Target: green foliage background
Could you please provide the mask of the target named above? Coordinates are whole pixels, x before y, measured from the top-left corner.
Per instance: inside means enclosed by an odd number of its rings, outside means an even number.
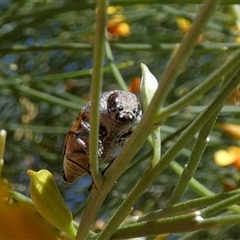
[[[89,193],[87,189],[91,184],[91,179],[87,176],[72,185],[62,184],[62,152],[65,136],[77,114],[89,99],[92,62],[92,54],[95,26],[95,3],[91,1],[28,1],[3,1],[0,6],[0,75],[0,127],[8,132],[4,161],[3,176],[10,180],[18,191],[28,194],[29,179],[26,173],[27,169],[37,170],[46,168],[53,173],[68,204],[77,217],[81,214]],[[128,86],[133,78],[141,76],[140,63],[146,64],[154,75],[159,78],[178,43],[182,41],[184,34],[176,23],[179,17],[192,21],[199,8],[199,4],[190,4],[183,1],[173,4],[156,1],[127,2],[123,1],[111,1],[110,5],[117,7],[115,12],[109,16],[110,20],[117,15],[125,16],[124,22],[130,26],[130,36],[118,36],[110,40],[115,63],[121,67],[121,73]],[[240,46],[236,41],[240,34],[235,25],[240,19],[240,15],[234,15],[233,6],[224,3],[217,8],[203,33],[203,40],[197,46],[167,97],[167,103],[172,103],[199,84],[209,75],[226,61],[229,55],[236,51]],[[217,124],[211,133],[209,144],[195,176],[202,184],[216,193],[222,192],[224,182],[233,182],[238,186],[239,174],[234,167],[222,168],[214,164],[213,155],[216,150],[240,143],[223,135]],[[139,177],[148,166],[151,155],[150,146],[146,143],[134,159],[128,169],[121,177],[108,196],[99,214],[103,220],[107,220],[134,185]],[[178,177],[168,168],[136,204],[135,208],[144,213],[163,207],[176,184]],[[208,103],[218,88],[197,100],[196,106],[191,106],[167,119],[162,128],[162,138],[172,137],[164,142],[163,153],[178,138],[177,131],[196,118],[202,107]],[[194,239],[240,239],[240,233],[237,226],[228,226],[220,229],[198,232]],[[121,89],[109,66],[110,60],[105,57],[105,65],[103,85],[103,91]],[[218,122],[239,123],[240,111],[232,106],[227,106],[226,110],[219,115]],[[175,159],[184,167],[192,147],[191,143]],[[197,196],[190,188],[185,195],[185,200],[191,199]],[[180,239],[178,235],[171,235],[167,239]],[[184,234],[181,239],[189,239]]]

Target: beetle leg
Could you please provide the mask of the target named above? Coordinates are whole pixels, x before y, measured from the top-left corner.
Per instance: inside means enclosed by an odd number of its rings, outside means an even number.
[[[82,137],[88,138],[89,137],[89,133],[87,132],[78,131],[74,133],[74,134],[79,145],[80,145],[84,148],[86,149],[87,147],[87,145],[83,139],[82,141]]]
[[[101,157],[104,152],[104,148],[103,144],[101,140],[99,140],[98,143],[98,156]]]
[[[116,157],[112,159],[110,163],[105,167],[107,168],[104,168],[102,172],[102,175],[103,177],[105,173],[112,164],[116,158]]]
[[[90,125],[88,121],[84,120],[82,120],[81,123],[82,128],[87,132],[90,132]]]
[[[132,131],[128,131],[130,132],[124,133],[124,134],[120,136],[120,139],[119,137],[117,141],[121,147],[123,147],[131,135],[132,133]]]

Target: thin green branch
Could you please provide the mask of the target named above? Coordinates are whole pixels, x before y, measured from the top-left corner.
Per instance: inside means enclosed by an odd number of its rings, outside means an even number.
[[[198,194],[202,196],[214,196],[215,194],[215,193],[211,191],[203,185],[196,180],[197,179],[192,178],[189,183],[189,186]],[[169,165],[174,172],[179,176],[181,176],[183,171],[183,169],[175,160],[171,161]],[[240,207],[236,205],[232,205],[234,206],[229,207],[230,210],[236,213],[240,213]]]
[[[162,109],[158,117],[165,118],[189,105],[195,101],[201,96],[205,93],[211,88],[218,82],[222,80],[227,80],[231,74],[239,70],[240,60],[240,50],[239,50],[229,57],[229,58],[222,66],[207,77],[207,79],[197,86],[187,94],[177,101],[170,105]]]
[[[156,213],[149,214],[142,219],[137,222],[141,222],[144,218],[145,220],[143,225],[138,225],[138,223],[130,225],[124,225],[115,232],[120,234],[122,238],[127,236],[125,235],[131,234],[131,237],[143,236],[150,235],[163,234],[162,229],[164,229],[164,233],[181,232],[193,231],[196,230],[194,224],[195,220],[199,224],[204,223],[200,229],[214,227],[208,224],[214,221],[214,219],[218,219],[219,225],[217,226],[234,223],[235,224],[240,221],[234,218],[237,222],[232,221],[227,222],[226,219],[233,219],[232,216],[220,216],[217,218],[206,218],[209,216],[217,213],[229,207],[230,206],[239,202],[240,198],[239,190],[229,193],[225,193],[211,197],[196,199],[198,200],[191,200],[185,203],[182,203],[168,209],[164,209]],[[211,205],[200,211],[201,205],[204,206],[211,204]],[[174,224],[180,220],[180,228]],[[169,215],[169,213],[174,216],[164,217],[164,213]],[[183,213],[183,209],[189,213],[179,216]],[[195,212],[192,216],[189,212]],[[158,224],[158,231],[155,225],[155,224]],[[114,239],[115,234],[111,239]],[[170,223],[171,227],[168,228]],[[159,218],[165,217],[159,220]],[[158,219],[155,222],[154,219]],[[148,219],[148,222],[145,221]]]
[[[99,189],[93,188],[91,191],[91,193],[86,206],[84,212],[78,231],[76,237],[76,239],[82,240],[83,239],[87,239],[87,236],[93,223],[93,222],[96,218],[98,211],[100,208],[105,197],[104,192],[97,190]]]
[[[97,2],[96,27],[94,47],[93,60],[93,73],[91,83],[91,103],[90,122],[91,132],[90,130],[89,157],[90,170],[93,181],[96,188],[100,189],[102,182],[102,178],[99,173],[98,154],[99,145],[98,147],[99,131],[99,122],[100,114],[99,110],[100,102],[100,98],[102,90],[103,74],[104,57],[105,53],[104,49],[105,37],[105,32],[107,17],[107,11],[108,1],[106,0],[102,1],[98,0]],[[78,237],[85,238],[79,233]]]
[[[200,10],[192,26],[187,34],[186,34],[182,43],[175,55],[171,58],[165,71],[160,79],[159,84],[159,88],[154,98],[153,99],[152,104],[159,104],[157,105],[163,107],[166,97],[170,90],[180,71],[184,65],[195,47],[198,36],[200,35],[204,27],[210,18],[215,8],[217,1],[214,0],[210,1],[205,1]],[[162,96],[159,100],[157,96]],[[156,99],[158,102],[156,103]],[[150,107],[151,109],[151,104]]]
[[[71,72],[64,73],[52,74],[40,77],[34,77],[30,79],[31,82],[46,81],[56,80],[63,79],[78,78],[92,76],[93,72],[93,69],[86,69],[82,70]],[[134,65],[133,61],[126,61],[128,62],[123,62],[116,65],[117,68],[120,69],[125,69]],[[104,74],[105,73],[108,73],[112,71],[112,70],[110,66],[104,66],[103,68],[102,66]]]
[[[36,45],[28,46],[19,44],[10,46],[0,46],[0,53],[20,53],[24,52],[43,51],[61,50],[64,51],[92,51],[93,45],[89,43],[63,43],[61,44],[48,44]],[[172,51],[180,46],[180,43],[161,43],[157,44],[141,43],[111,43],[110,46],[113,50],[118,51],[160,51]],[[209,42],[207,43],[202,43],[195,45],[194,50],[199,50],[202,52],[221,51],[234,50],[238,50],[240,47],[240,43],[228,43],[230,42],[222,43],[213,43]]]
[[[220,112],[223,113],[240,113],[240,109],[239,106],[227,105],[223,106],[223,107]],[[188,108],[192,110],[190,111],[193,113],[199,113],[203,111],[205,107],[206,106],[191,106]]]
[[[96,30],[94,48],[94,53],[93,60],[94,58],[93,70],[93,74],[91,84],[91,103],[90,124],[91,128],[90,135],[90,144],[89,148],[90,153],[90,157],[89,161],[91,174],[94,182],[94,185],[91,192],[90,201],[95,192],[99,192],[102,184],[102,179],[99,173],[98,154],[98,147],[99,125],[99,111],[100,97],[102,85],[103,72],[104,52],[105,32],[107,17],[107,12],[108,0],[97,0],[97,13],[96,24],[97,22]],[[93,209],[86,208],[83,217],[77,232],[76,239],[86,239],[89,232],[94,219],[96,213],[92,211]]]
[[[14,88],[30,96],[34,97],[38,99],[43,100],[49,103],[56,105],[65,106],[63,107],[71,108],[74,110],[79,111],[81,106],[80,104],[64,100],[61,98],[56,97],[46,93],[41,92],[37,90],[35,90],[26,86],[20,85],[15,85]]]
[[[66,91],[64,87],[62,90],[58,90],[58,88],[57,87],[50,84],[49,84],[42,82],[38,82],[40,83],[35,83],[34,85],[39,88],[43,90],[44,92],[47,89],[48,92],[54,94],[54,95],[71,102],[78,103],[79,105],[79,109],[81,109],[85,104],[86,106],[86,101],[85,101],[79,96],[74,95]]]
[[[224,225],[236,224],[240,223],[240,214],[233,215],[229,216],[225,216],[215,217],[205,219],[197,215],[197,212],[189,214],[170,218],[166,218],[155,221],[144,222],[121,226],[114,234],[110,239],[124,239],[135,238],[144,236],[164,234],[174,233],[187,232],[194,231],[202,229],[217,227]]]
[[[166,205],[166,207],[169,207],[175,204],[180,200],[187,188],[191,179],[193,176],[197,168],[208,143],[207,139],[210,132],[214,124],[219,113],[220,109],[217,110],[210,118],[202,128],[199,133],[190,157],[188,162],[182,173],[180,178],[175,188]]]
[[[205,207],[206,210],[208,206],[224,201],[223,200],[229,199],[232,197],[238,196],[240,194],[240,190],[233,190],[235,191],[226,192],[219,194],[203,197],[202,197],[195,199],[189,200],[185,202],[180,203],[173,206],[151,212],[143,216],[138,219],[138,222],[145,221],[157,220],[157,219],[176,216],[186,214],[194,211],[199,210],[199,211]]]
[[[126,84],[120,72],[115,63],[115,62],[111,48],[109,43],[106,39],[105,43],[106,57],[108,58],[110,69],[111,67],[112,72],[115,77],[116,81],[117,79],[118,84],[122,90],[127,91],[128,91],[127,85]]]
[[[21,129],[23,131],[31,131],[35,133],[39,133],[54,134],[66,134],[66,132],[70,129],[67,127],[55,126],[51,126],[33,125],[27,125],[19,124],[3,123],[3,125],[7,130],[14,131]]]
[[[31,209],[36,211],[36,208],[34,207],[32,199],[27,197],[24,195],[18,192],[12,190],[8,190],[8,194],[9,194],[8,196],[15,199],[15,200],[19,202],[25,206]]]
[[[175,8],[168,4],[163,6],[163,9],[170,14],[174,15],[174,16],[183,18],[188,20],[192,22],[194,19],[194,15],[179,9],[175,7]],[[206,25],[210,31],[212,30],[227,34],[229,36],[233,36],[237,37],[238,36],[237,32],[228,27],[224,26],[214,22],[215,21],[209,21]]]
[[[40,82],[34,84],[35,87],[38,88],[42,89],[44,92],[47,89],[50,101],[52,100],[55,101],[56,99],[54,100],[54,97],[58,96],[60,100],[67,101],[79,104],[78,106],[78,110],[79,109],[86,104],[86,101],[82,100],[81,98],[74,95],[65,91],[57,90],[57,87],[54,86],[43,82],[42,81],[38,81]],[[21,76],[21,77],[13,79],[0,79],[0,86],[5,87],[9,87],[7,86],[13,87],[17,87],[28,82],[29,80]],[[41,99],[46,97],[42,94],[46,94],[37,90],[35,90],[30,88],[29,87],[27,92],[26,88],[24,91],[31,95],[32,95],[36,97],[40,96]],[[76,104],[74,107],[74,111],[75,110]],[[53,94],[56,96],[54,96],[49,94]],[[72,104],[71,106],[67,106],[71,108]],[[51,98],[52,96],[53,98],[53,99]],[[23,87],[22,90],[24,89]],[[63,99],[65,98],[66,100]]]
[[[93,47],[93,45],[88,43],[62,43],[60,44],[43,44],[33,45],[29,46],[20,44],[14,44],[11,46],[2,46],[0,47],[0,51],[3,53],[20,53],[24,52],[43,51],[49,51],[60,50],[65,51],[69,50],[72,51],[81,50],[88,51],[92,51]]]
[[[238,204],[240,200],[240,195],[239,193],[226,199],[218,202],[202,210],[201,213],[200,213],[203,218],[208,217],[230,207],[235,204]]]
[[[170,4],[175,3],[184,4],[188,3],[189,5],[190,3],[195,4],[201,4],[205,1],[203,0],[188,0],[186,3],[186,0],[171,0],[169,3],[169,0],[141,0],[141,4],[146,4],[163,3],[167,4],[172,3]],[[130,0],[132,1],[126,0],[112,0],[111,3],[111,5],[116,5],[131,6],[135,4],[139,4],[139,0]],[[239,4],[239,0],[220,0],[222,1],[218,3],[225,4],[235,4],[233,3]]]

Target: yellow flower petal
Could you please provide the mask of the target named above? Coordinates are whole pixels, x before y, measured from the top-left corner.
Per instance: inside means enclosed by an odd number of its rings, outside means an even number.
[[[236,159],[236,157],[228,152],[229,151],[224,150],[221,150],[217,151],[214,155],[214,159],[216,164],[220,166],[226,166],[230,165],[234,163]]]

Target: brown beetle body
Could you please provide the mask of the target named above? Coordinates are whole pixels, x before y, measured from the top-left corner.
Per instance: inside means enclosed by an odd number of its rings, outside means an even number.
[[[132,128],[140,121],[142,113],[140,102],[134,94],[118,90],[107,92],[102,94],[100,104],[99,142],[99,147],[98,154],[100,163],[113,160],[118,154],[122,147],[130,136],[132,132]],[[64,171],[63,179],[67,182],[70,183],[76,180],[82,176],[88,173],[90,174],[89,169],[89,147],[90,117],[91,101],[80,112],[77,118],[74,122],[65,140],[64,153],[64,159],[63,163]]]

